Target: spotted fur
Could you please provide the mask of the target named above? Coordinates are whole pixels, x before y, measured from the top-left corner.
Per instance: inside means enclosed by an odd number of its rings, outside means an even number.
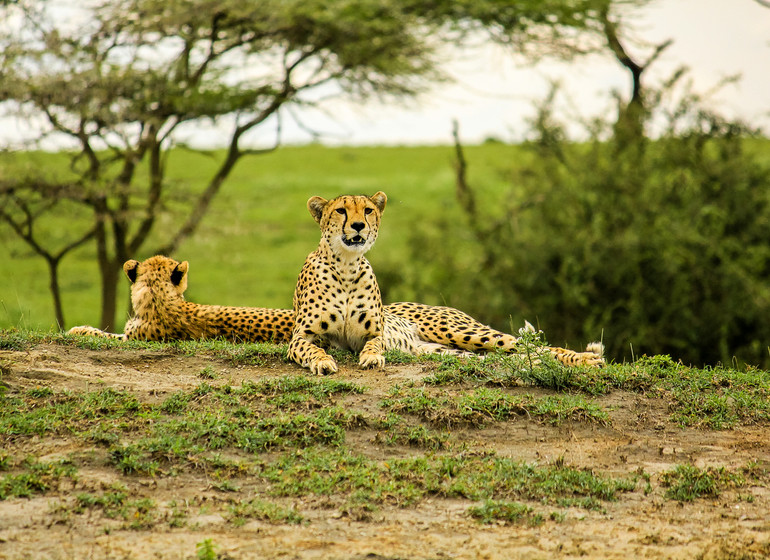
[[[502,351],[508,353],[517,352],[518,338],[512,335],[495,330],[481,323],[465,313],[451,307],[433,306],[409,302],[401,302],[388,305],[386,309],[388,313],[401,318],[413,325],[419,339],[433,343],[442,348],[448,348],[471,352]],[[588,345],[584,353],[558,347],[548,347],[547,349],[555,359],[568,366],[591,365],[600,365],[604,363],[602,343],[595,342]],[[527,323],[527,330],[535,331],[533,327]]]
[[[187,287],[189,265],[187,261],[181,263],[164,256],[154,256],[142,262],[130,260],[124,264],[123,269],[132,284],[131,293],[134,315],[125,325],[124,334],[107,333],[91,326],[81,326],[70,329],[69,334],[90,335],[122,339],[145,340],[180,340],[214,338],[220,337],[235,341],[270,342],[280,343],[289,341],[293,324],[292,312],[288,310],[210,305],[204,305],[185,301],[184,294]]]
[[[383,350],[396,348],[412,354],[433,352],[462,353],[495,351],[516,352],[517,337],[487,327],[461,311],[452,308],[411,303],[396,303],[383,308],[379,288],[373,270],[364,255],[373,246],[378,234],[381,216],[387,201],[385,193],[379,192],[372,196],[342,196],[329,201],[317,196],[308,200],[308,210],[321,227],[322,235],[318,249],[309,255],[300,273],[294,297],[295,323],[289,348],[289,357],[316,374],[334,373],[337,369],[336,363],[323,348],[328,346],[341,347],[360,353],[359,364],[363,367],[382,367],[384,363]],[[583,353],[555,347],[546,349],[559,361],[567,365],[598,365],[604,363],[601,343],[591,343]]]
[[[383,309],[380,292],[374,272],[364,255],[376,241],[381,215],[388,199],[382,191],[370,196],[342,196],[329,201],[317,196],[310,198],[306,206],[319,225],[322,233],[318,248],[308,256],[300,273],[294,295],[293,305],[295,322],[289,347],[289,357],[316,374],[334,373],[338,370],[334,360],[322,346],[334,346],[360,353],[359,364],[366,368],[384,366]]]

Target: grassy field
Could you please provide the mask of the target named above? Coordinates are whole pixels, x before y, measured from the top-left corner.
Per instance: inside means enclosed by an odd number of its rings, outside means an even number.
[[[334,148],[315,145],[282,148],[273,153],[242,160],[216,200],[195,236],[184,244],[175,258],[191,262],[191,280],[187,299],[203,303],[290,308],[295,280],[306,255],[318,245],[318,229],[304,206],[308,198],[317,194],[329,198],[340,194],[385,192],[390,196],[378,243],[369,256],[376,270],[381,262],[402,266],[400,255],[411,227],[422,218],[446,211],[454,197],[453,147],[406,147]],[[37,330],[55,329],[46,265],[5,226],[0,229],[0,328],[14,327]],[[66,326],[98,323],[99,289],[94,246],[88,246],[62,261],[61,274]],[[520,148],[493,143],[467,148],[467,158],[475,181],[482,186],[490,204],[506,182],[501,170],[524,155]],[[178,150],[169,156],[169,175],[180,198],[188,191],[198,191],[214,167],[211,158]],[[153,241],[134,257],[140,260],[150,256],[163,239],[163,231],[174,226],[172,216],[157,225]],[[63,211],[60,219],[44,224],[47,236],[58,238],[60,230],[81,219]],[[29,165],[41,166],[59,164],[57,156],[28,153]],[[128,289],[126,282],[118,319],[121,327],[125,318]],[[433,303],[442,302],[441,294],[436,294]],[[402,300],[409,294],[391,294]]]

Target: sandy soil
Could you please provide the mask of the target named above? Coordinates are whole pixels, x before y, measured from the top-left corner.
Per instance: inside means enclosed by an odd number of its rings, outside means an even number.
[[[476,448],[494,450],[501,456],[545,465],[562,456],[569,466],[589,468],[603,475],[626,476],[641,469],[652,476],[652,493],[645,496],[643,483],[601,513],[570,508],[564,521],[547,521],[542,526],[481,525],[467,516],[468,501],[430,499],[413,508],[384,507],[369,521],[354,521],[315,499],[291,500],[309,522],[301,525],[276,525],[253,521],[239,528],[225,521],[215,505],[230,498],[212,487],[211,481],[199,473],[157,478],[122,476],[112,467],[99,468],[99,462],[80,469],[78,479],[40,497],[0,500],[0,558],[101,559],[195,559],[197,543],[210,538],[220,558],[337,559],[440,559],[449,558],[514,559],[577,558],[600,559],[770,559],[770,491],[766,481],[684,505],[665,498],[656,476],[678,464],[740,468],[753,460],[770,469],[770,433],[765,425],[721,431],[681,429],[669,420],[665,402],[629,393],[616,393],[597,401],[604,407],[612,406],[610,427],[574,422],[555,427],[524,419],[456,430],[452,436]],[[205,356],[187,357],[170,353],[136,350],[90,350],[45,344],[23,352],[1,351],[2,381],[11,393],[45,385],[55,390],[81,391],[109,387],[130,391],[144,402],[160,400],[175,391],[200,385],[199,371],[212,364],[219,376],[214,383],[240,384],[243,380],[302,373],[298,367],[276,361],[261,367],[234,366]],[[65,506],[75,493],[106,486],[120,480],[136,497],[150,497],[159,504],[186,503],[188,515],[183,527],[170,529],[167,523],[151,530],[104,529],[107,521],[98,515],[64,515]],[[366,385],[370,391],[353,399],[349,405],[371,411],[394,384],[424,378],[426,365],[388,365],[382,372],[361,371],[355,366],[343,366],[336,377]],[[15,440],[6,451],[15,456],[34,456],[46,460],[84,452],[82,441],[63,437]],[[382,458],[406,450],[377,445],[373,433],[364,430],[347,444]]]

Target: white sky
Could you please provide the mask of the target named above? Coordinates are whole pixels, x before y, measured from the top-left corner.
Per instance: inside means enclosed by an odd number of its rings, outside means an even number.
[[[328,113],[336,115],[334,120],[317,114],[307,116],[304,122],[327,134],[321,141],[332,144],[418,144],[451,142],[451,120],[458,119],[464,142],[478,142],[489,136],[508,141],[522,140],[528,116],[533,116],[533,101],[542,100],[549,88],[549,80],[559,80],[570,99],[561,98],[567,111],[586,117],[611,108],[611,90],[619,90],[626,98],[630,92],[630,75],[610,56],[579,59],[571,63],[544,62],[531,69],[516,63],[510,52],[489,46],[481,52],[465,52],[447,70],[457,80],[452,84],[443,84],[404,107],[371,103],[365,106],[336,102],[324,105]],[[689,66],[696,91],[704,93],[714,87],[722,78],[739,73],[743,79],[736,85],[729,85],[718,94],[713,105],[728,115],[741,117],[770,131],[770,10],[751,0],[657,0],[638,13],[639,18],[631,21],[637,38],[655,44],[670,38],[675,41],[644,77],[645,83],[653,84],[682,65]],[[307,141],[308,134],[287,126],[283,134],[286,141]],[[632,50],[640,61],[651,51]],[[270,135],[262,129],[259,139],[264,140]]]
[[[438,85],[418,99],[396,105],[371,102],[364,106],[337,100],[323,102],[324,111],[300,112],[304,124],[323,134],[319,140],[328,144],[379,145],[404,144],[430,144],[451,142],[451,121],[458,120],[463,141],[471,144],[492,136],[507,141],[520,141],[524,135],[527,117],[534,115],[533,103],[544,98],[552,79],[562,82],[561,106],[573,116],[587,117],[611,109],[611,91],[618,90],[627,98],[630,91],[630,76],[611,56],[583,58],[569,63],[543,62],[529,69],[510,52],[493,46],[459,53],[445,70],[455,81]],[[743,79],[736,85],[728,85],[716,98],[715,108],[731,116],[739,116],[770,131],[770,8],[760,6],[755,0],[658,0],[642,10],[632,22],[636,38],[655,44],[670,38],[675,41],[645,76],[645,83],[654,84],[681,65],[689,65],[696,90],[704,93],[725,77],[740,73]],[[302,143],[311,140],[309,133],[283,118],[283,143]],[[18,138],[24,135],[29,123],[17,120],[0,120],[0,138]],[[215,136],[211,130],[187,130],[184,139],[203,148]],[[271,144],[275,128],[268,125],[252,132],[249,143],[259,145]],[[642,61],[650,51],[631,50]]]

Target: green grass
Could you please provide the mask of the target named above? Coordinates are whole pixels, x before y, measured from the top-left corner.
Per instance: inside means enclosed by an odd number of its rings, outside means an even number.
[[[494,456],[475,457],[448,455],[377,461],[344,450],[334,451],[300,451],[288,454],[265,470],[263,474],[273,485],[273,493],[284,497],[313,495],[320,496],[341,495],[348,506],[365,505],[370,508],[387,503],[408,507],[430,496],[473,500],[498,499],[522,499],[569,507],[573,506],[591,509],[602,509],[602,503],[616,500],[621,493],[633,491],[636,485],[635,479],[616,479],[598,476],[590,472],[560,465],[548,466],[536,466]]]
[[[531,507],[521,503],[513,502],[489,500],[485,500],[482,505],[469,508],[468,512],[470,516],[486,524],[498,522],[502,522],[506,524],[516,524],[525,523],[531,526],[538,526],[544,524],[544,518],[542,514],[534,513]]]
[[[561,369],[559,390],[552,387],[552,378],[498,356],[485,360],[459,360],[433,356],[417,360],[431,375],[422,380],[395,386],[380,398],[364,386],[338,378],[297,375],[248,380],[235,387],[215,374],[221,364],[229,364],[240,345],[215,341],[184,343],[126,343],[126,348],[182,356],[211,356],[196,386],[157,397],[110,388],[80,391],[18,386],[14,380],[16,367],[13,356],[7,358],[8,385],[0,393],[0,501],[37,496],[60,497],[59,517],[97,513],[109,521],[104,530],[118,527],[137,531],[159,525],[182,526],[194,507],[211,507],[234,527],[251,522],[293,524],[308,522],[299,504],[318,503],[354,520],[372,519],[376,511],[389,506],[414,507],[431,498],[467,501],[466,514],[482,523],[539,525],[564,519],[571,509],[605,512],[629,491],[686,503],[723,495],[727,489],[743,492],[734,499],[752,501],[752,486],[767,487],[767,463],[752,463],[741,469],[680,465],[657,476],[630,470],[621,477],[567,465],[562,457],[548,463],[528,463],[500,455],[484,446],[484,431],[510,421],[537,422],[546,426],[585,422],[598,432],[611,423],[613,411],[600,403],[600,397],[620,390],[664,401],[670,408],[669,423],[700,430],[768,423],[769,372],[751,369],[689,368],[661,356],[599,369]],[[205,480],[205,486],[222,498],[211,502],[160,503],[130,490],[166,478]],[[39,344],[79,345],[84,341],[68,336],[14,332],[7,343],[21,353]],[[49,440],[74,451],[62,458],[41,460],[26,454]],[[244,359],[281,360],[281,347],[251,347]],[[112,482],[97,489],[81,481],[79,473],[97,468]]]
[[[535,397],[529,394],[519,395],[508,394],[498,389],[478,388],[472,392],[454,396],[441,392],[436,393],[423,388],[404,388],[396,386],[380,406],[391,412],[413,414],[433,424],[448,427],[467,424],[481,426],[490,421],[504,421],[516,417],[526,417],[557,425],[566,420],[580,420],[609,425],[609,416],[607,412],[579,395],[555,395],[543,397]]]
[[[21,472],[6,474],[0,478],[0,500],[16,497],[27,498],[37,494],[44,494],[57,486],[62,478],[77,479],[77,468],[67,460],[63,460],[51,462],[39,462],[33,458],[23,461]]]
[[[242,160],[214,201],[195,236],[183,244],[175,258],[190,261],[190,284],[186,297],[191,301],[212,304],[290,308],[297,276],[307,254],[316,248],[320,236],[317,225],[306,210],[306,200],[315,194],[328,198],[341,194],[371,194],[382,189],[390,196],[377,246],[369,255],[376,271],[379,263],[398,262],[413,224],[427,213],[435,214],[444,210],[441,200],[452,195],[454,187],[453,152],[452,146],[424,147],[332,148],[313,145],[282,148],[272,153]],[[46,265],[6,227],[0,226],[0,258],[6,265],[0,268],[0,328],[55,330]],[[97,325],[99,305],[98,271],[94,245],[88,245],[64,259],[60,272],[66,327],[83,324]],[[467,147],[466,156],[480,185],[489,197],[499,196],[507,180],[500,172],[521,149],[498,144]],[[182,200],[187,192],[199,192],[215,166],[210,158],[179,150],[170,153],[168,163],[169,177]],[[132,257],[141,260],[152,255],[163,239],[163,234],[181,221],[179,214],[162,218],[150,242]],[[53,238],[89,217],[85,214],[51,223],[41,233]],[[29,158],[35,166],[66,165],[58,155],[30,153],[18,156]],[[127,314],[127,297],[118,297],[117,331],[121,330]],[[408,294],[386,294],[386,298],[411,299]],[[119,293],[128,294],[128,280],[123,279]],[[440,303],[440,294],[433,295],[436,303]]]
[[[263,521],[274,524],[299,524],[303,522],[304,518],[295,508],[287,508],[268,501],[256,499],[238,501],[228,506],[229,514],[228,521],[236,526],[241,526],[251,519]]]
[[[120,485],[113,485],[112,488],[100,494],[80,493],[75,497],[75,502],[70,509],[73,513],[80,515],[89,514],[97,511],[109,519],[120,519],[125,522],[122,526],[127,529],[136,530],[154,529],[158,524],[160,517],[156,504],[153,500],[145,498],[131,499],[127,489]],[[180,515],[173,516],[178,524]]]
[[[691,502],[699,498],[715,498],[719,496],[721,491],[727,488],[739,488],[744,486],[746,482],[744,478],[740,473],[732,472],[723,467],[716,468],[712,467],[701,469],[692,465],[677,465],[673,470],[662,473],[661,478],[662,483],[666,488],[665,497],[682,502]]]

